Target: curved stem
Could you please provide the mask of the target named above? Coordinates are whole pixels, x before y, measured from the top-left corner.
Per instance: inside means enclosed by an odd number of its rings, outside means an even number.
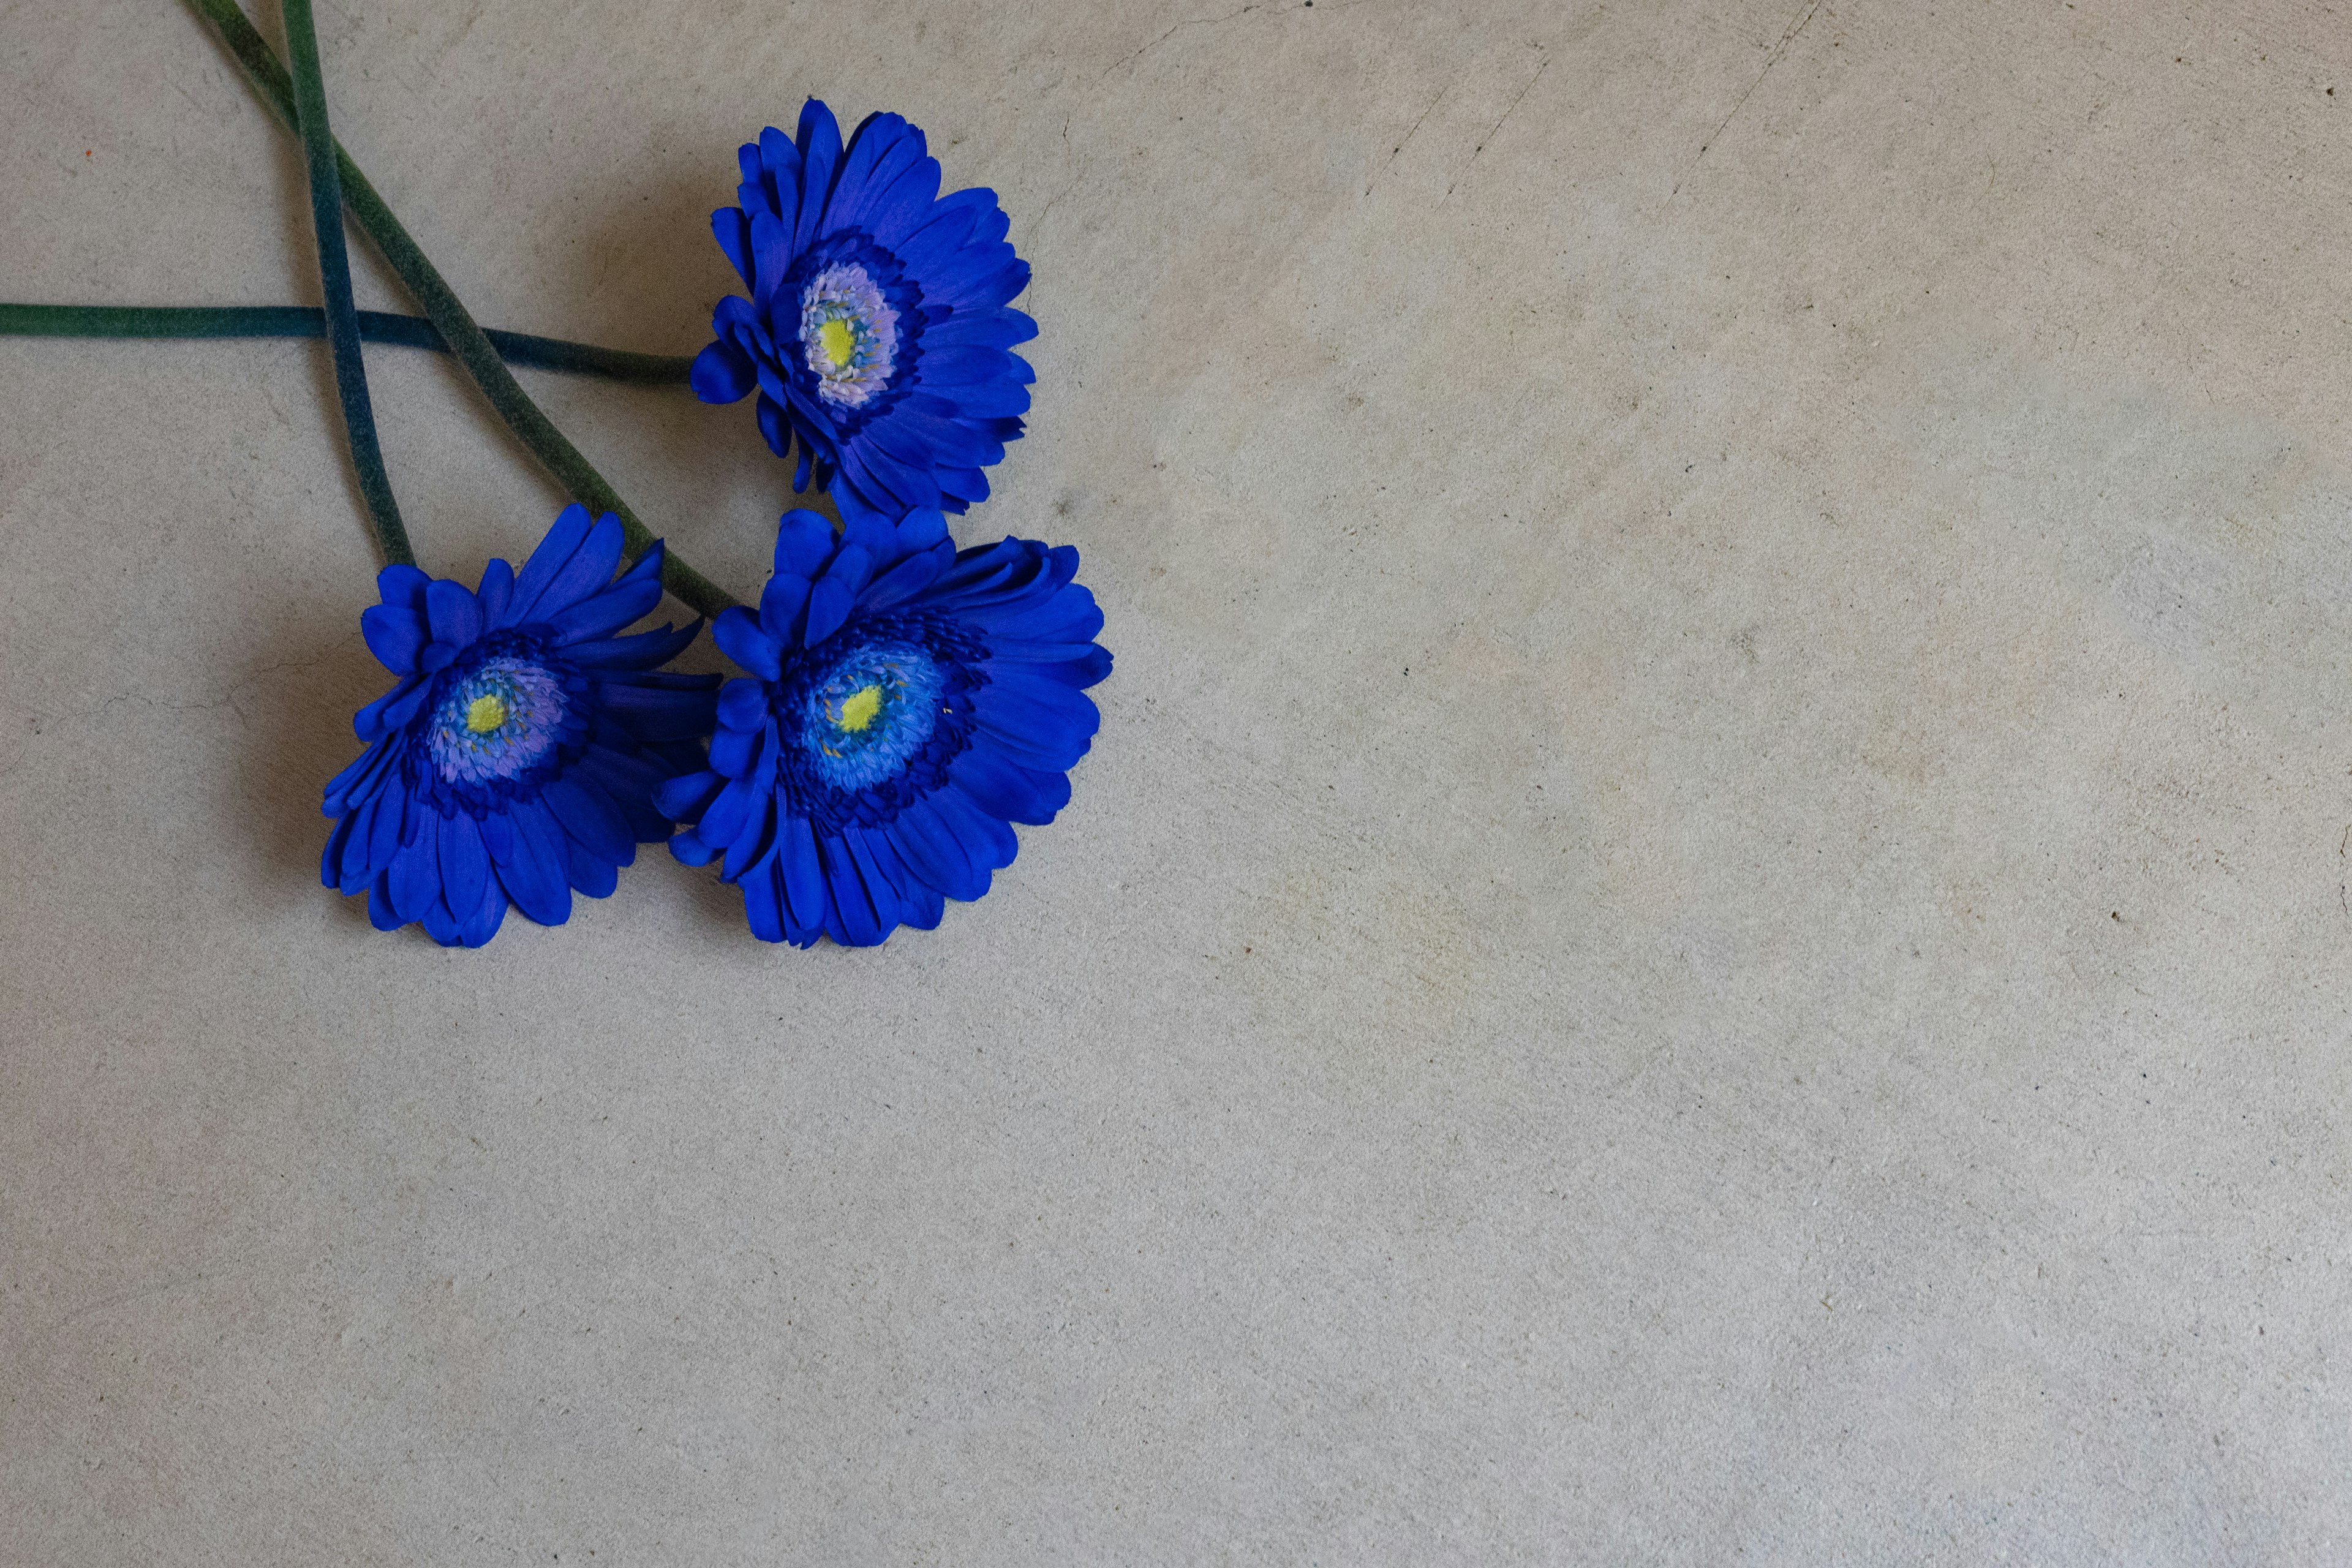
[[[327,335],[325,312],[319,308],[292,306],[166,307],[0,303],[0,335],[143,339],[248,338],[321,338]],[[688,384],[692,357],[651,354],[486,328],[483,334],[507,364],[588,374],[626,383],[653,385]],[[360,340],[449,353],[449,345],[427,319],[362,310],[355,312]]]
[[[500,362],[495,349],[349,155],[338,146],[336,155],[345,205],[506,423],[577,500],[595,510],[615,513],[633,557],[652,546],[653,538],[613,489],[527,395]],[[185,0],[216,32],[263,101],[288,127],[296,124],[291,89],[284,67],[233,0]],[[666,553],[662,580],[671,593],[701,614],[710,616],[738,602],[672,553]]]
[[[304,148],[312,216],[324,296],[324,315],[351,456],[386,563],[414,565],[415,560],[382,458],[359,337],[341,215],[342,205],[310,0],[282,0],[299,130]]]

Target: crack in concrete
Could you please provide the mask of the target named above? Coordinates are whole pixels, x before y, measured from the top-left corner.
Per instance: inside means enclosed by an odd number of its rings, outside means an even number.
[[[1187,19],[1174,24],[1156,37],[1106,70],[1097,79],[1107,79],[1108,76],[1132,64],[1179,31],[1188,27],[1214,25],[1232,20],[1262,8],[1260,4],[1251,4],[1221,16]]]
[[[1465,162],[1462,171],[1448,186],[1445,195],[1448,199],[1467,174],[1485,147],[1492,142],[1504,124],[1533,89],[1549,68],[1551,59],[1547,55],[1534,74],[1484,137],[1475,144],[1471,159]]]
[[[1783,34],[1762,69],[1735,102],[1676,180],[1670,192],[1669,200],[1676,195],[1711,147],[1718,142],[1724,132],[1756,90],[1785,56],[1798,36],[1801,34],[1820,7],[1822,0],[1811,0],[1801,16]]]

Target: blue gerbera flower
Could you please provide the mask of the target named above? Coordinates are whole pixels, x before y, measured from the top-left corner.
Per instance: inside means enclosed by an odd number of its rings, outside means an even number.
[[[612,634],[651,611],[661,598],[659,543],[615,581],[623,529],[611,513],[594,521],[575,503],[561,514],[519,574],[502,559],[488,562],[477,590],[398,564],[379,574],[381,603],[361,616],[365,642],[399,680],[353,719],[366,751],[326,787],[322,810],[337,820],[321,859],[322,881],[347,895],[367,891],[372,923],[385,931],[416,921],[442,945],[481,946],[497,931],[509,901],[541,925],[566,921],[572,891],[608,896],[639,844],[667,837],[672,825],[652,804],[660,784],[702,765],[698,740],[712,730],[716,677],[658,670],[696,638],[701,622],[623,637]]]
[[[1021,436],[1034,371],[1009,349],[1036,335],[1033,321],[1005,305],[1026,287],[1030,268],[1003,239],[1009,224],[992,190],[972,188],[939,197],[941,172],[919,131],[894,113],[868,117],[845,148],[831,110],[812,99],[801,113],[796,142],[772,127],[740,151],[740,206],[716,210],[712,228],[752,296],[725,298],[713,314],[714,342],[694,362],[691,384],[703,402],[733,403],[757,388],[759,426],[779,458],[799,441],[796,490],[814,480],[843,507],[896,518],[916,507],[961,512],[990,493],[982,469],[1002,459],[1005,442]]]
[[[847,945],[878,944],[897,926],[935,927],[946,899],[978,900],[1018,849],[1010,823],[1048,823],[1070,796],[1066,773],[1087,751],[1100,721],[1084,689],[1109,673],[1111,656],[1093,640],[1103,621],[1090,592],[1075,583],[1077,552],[1015,539],[957,552],[939,511],[917,509],[896,523],[854,515],[840,538],[819,514],[797,510],[782,518],[772,575],[756,615],[740,606],[721,612],[713,637],[751,675],[721,689],[709,771],[671,782],[656,795],[660,810],[693,826],[672,839],[673,854],[692,866],[722,857],[722,877],[740,885],[754,934],[806,947],[823,934]]]

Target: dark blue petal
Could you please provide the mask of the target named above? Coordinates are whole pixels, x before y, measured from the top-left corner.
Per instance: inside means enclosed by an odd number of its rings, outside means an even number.
[[[717,707],[717,715],[720,722],[730,728],[756,730],[764,721],[767,701],[764,686],[755,679],[737,678],[729,680],[720,688]]]
[[[943,826],[953,834],[976,868],[995,869],[1010,865],[1017,856],[1018,840],[1006,822],[989,812],[954,783],[927,798]]]
[[[974,704],[976,728],[1016,763],[1041,771],[1065,771],[1084,755],[1099,724],[1099,715],[1091,700],[1075,689],[1055,682],[997,680],[982,690]]]
[[[711,741],[709,759],[713,772],[729,777],[740,777],[747,773],[756,760],[762,732],[747,730],[724,729],[718,731]]]
[[[564,834],[538,802],[520,803],[507,813],[511,828],[512,858],[497,864],[498,874],[516,907],[535,922],[551,927],[567,921],[572,906]]]
[[[408,675],[417,670],[419,655],[429,639],[423,616],[412,610],[379,605],[365,609],[361,616],[363,638],[370,650],[386,668],[398,675]]]
[[[396,931],[405,922],[393,905],[389,887],[388,875],[380,875],[368,889],[368,913],[372,927],[382,931]]]
[[[753,935],[763,942],[780,942],[786,939],[776,880],[763,866],[756,875],[744,879],[740,885],[744,901],[747,922]]]
[[[748,216],[741,208],[730,206],[715,210],[711,215],[711,227],[718,243],[747,286],[753,285],[755,275],[752,268]]]
[[[423,612],[425,589],[434,579],[414,564],[400,563],[387,566],[377,574],[377,584],[382,604],[397,608]]]
[[[484,885],[490,876],[489,859],[473,818],[462,813],[439,822],[437,856],[444,898],[452,913],[462,910],[471,915],[481,904]]]
[[[611,896],[617,887],[618,865],[598,855],[575,840],[567,840],[567,878],[572,888],[583,895],[600,899]]]
[[[785,816],[779,820],[775,869],[792,939],[802,946],[809,945],[824,928],[829,897],[811,823],[806,817]]]
[[[788,457],[791,451],[792,431],[784,408],[763,390],[757,403],[757,416],[760,428],[772,451],[780,458]]]
[[[1091,687],[1106,678],[1113,668],[1110,651],[1092,643],[1029,643],[990,638],[991,668],[998,664],[1019,664],[1032,676],[1078,688]]]
[[[397,851],[387,868],[388,888],[393,907],[404,923],[422,919],[427,907],[440,897],[440,878],[437,857],[439,814],[428,809],[418,814],[423,819],[417,837]]]
[[[925,552],[903,561],[868,586],[863,597],[864,607],[870,612],[898,605],[919,595],[937,579],[947,563],[942,552]]]
[[[973,866],[959,837],[946,826],[926,799],[907,807],[889,826],[903,860],[925,883],[949,896],[970,902],[984,896],[989,888],[990,869]]]
[[[1061,773],[1022,768],[989,744],[973,745],[954,761],[950,775],[959,788],[989,814],[1012,822],[1036,825],[1050,823],[1070,796],[1068,779]]]
[[[654,804],[665,816],[680,822],[691,822],[697,819],[728,780],[716,771],[704,771],[677,777],[664,783],[654,793]]]
[[[845,844],[837,836],[823,839],[820,847],[832,909],[839,921],[835,939],[851,947],[878,945],[895,921],[886,921],[878,910]]]
[[[583,599],[548,620],[561,644],[577,638],[601,637],[647,616],[659,603],[664,590],[657,577],[648,580],[624,582],[604,592]]]
[[[462,945],[461,921],[448,908],[444,899],[436,897],[423,910],[421,920],[426,933],[437,943],[445,947]]]
[[[821,220],[830,195],[842,146],[838,126],[829,107],[813,97],[803,107],[795,140],[802,160],[802,196],[794,230],[795,248],[805,248],[823,230]]]
[[[646,743],[699,740],[711,731],[715,706],[705,678],[653,674],[604,682],[599,689],[602,709],[632,740]],[[654,682],[696,681],[696,687],[681,689]]]
[[[397,821],[400,805],[398,795],[375,795],[339,819],[321,858],[321,881],[347,894],[355,892],[372,881],[383,866],[370,863],[369,849],[376,833],[378,818],[389,808],[394,818],[392,847],[396,851]]]
[[[910,163],[870,205],[866,226],[882,247],[892,247],[908,238],[928,221],[941,182],[941,168],[936,160],[926,155]]]
[[[342,816],[353,803],[373,794],[380,783],[380,773],[390,753],[390,748],[371,745],[329,782],[322,794],[321,814],[331,816]],[[362,710],[362,716],[379,704],[373,703]]]
[[[635,839],[623,814],[600,786],[573,770],[547,783],[542,788],[543,804],[566,832],[592,852],[617,865],[630,864],[634,858]]]
[[[723,652],[739,666],[765,681],[780,679],[782,648],[762,627],[758,617],[740,605],[722,610],[713,626],[713,639]]]
[[[905,921],[908,904],[892,872],[901,869],[896,857],[877,852],[876,842],[863,828],[853,826],[844,828],[838,839],[848,852],[860,884],[864,886],[879,928],[877,942],[887,937],[890,932]]]
[[[937,389],[953,403],[957,417],[987,418],[1016,416],[1029,412],[1033,400],[1027,384],[1010,377],[984,383],[947,385]],[[926,378],[924,386],[930,387],[932,384]]]
[[[923,342],[926,349],[970,345],[1005,349],[1037,337],[1037,324],[1024,312],[1008,309],[982,307],[953,310],[939,321],[925,325]],[[1025,363],[1009,355],[1025,369]]]
[[[925,342],[919,369],[919,380],[927,386],[958,386],[1012,377],[1014,356],[992,347],[939,345]]]
[[[802,180],[803,165],[799,151],[784,134],[772,126],[761,132],[757,150],[761,174],[780,199],[796,198]],[[746,180],[752,178],[748,156],[743,162]],[[746,155],[752,150],[745,148]]]
[[[404,791],[387,791],[380,799],[366,847],[366,867],[378,872],[388,867],[400,850],[412,821],[420,816],[428,809]]]
[[[762,797],[772,797],[772,782],[767,790],[755,786],[756,770],[753,775],[731,779],[706,807],[696,830],[705,843],[720,847],[730,845],[753,824],[755,814],[772,802]]]
[[[494,877],[486,876],[483,888],[472,909],[460,915],[456,933],[459,944],[470,949],[486,945],[495,935],[502,922],[509,903],[505,891]]]
[[[457,581],[437,580],[429,584],[426,595],[427,617],[434,639],[462,649],[478,639],[483,628],[483,617],[478,599]]]
[[[759,616],[761,626],[782,646],[799,646],[802,633],[802,613],[805,606],[811,585],[807,578],[781,571],[771,577],[762,594]]]
[[[377,804],[373,798],[352,814],[344,816],[335,821],[320,858],[320,879],[322,886],[340,887],[343,879],[342,870],[346,848],[353,834],[355,819],[362,816],[372,817]],[[364,844],[364,833],[359,837]]]
[[[502,558],[492,558],[486,564],[477,593],[486,626],[496,629],[507,624],[501,618],[510,600],[515,584],[513,566]]]
[[[430,695],[430,685],[412,676],[404,679],[383,696],[362,708],[354,716],[353,728],[360,739],[374,741],[407,723]]]
[[[698,354],[689,370],[689,384],[698,399],[707,404],[721,405],[738,402],[758,384],[757,368],[751,356],[731,342],[722,339],[709,343]]]
[[[840,628],[855,603],[855,593],[844,582],[829,576],[812,587],[803,637],[803,647],[814,647]]]
[[[516,625],[530,621],[541,595],[586,540],[593,525],[587,509],[576,501],[564,508],[519,574],[514,593],[506,613],[506,624]]]
[[[719,876],[726,881],[744,880],[748,872],[764,879],[765,868],[772,855],[779,812],[772,783],[770,788],[762,794],[744,827],[728,846]]]
[[[570,559],[562,563],[519,620],[527,624],[551,622],[575,605],[604,590],[611,581],[623,552],[624,532],[616,515],[606,513],[598,518]]]
[[[568,643],[563,649],[566,659],[578,666],[619,670],[651,670],[667,663],[691,646],[705,624],[698,618],[676,629],[667,624],[652,631],[614,638]]]
[[[832,556],[836,543],[834,527],[820,513],[805,509],[794,509],[784,513],[779,522],[772,568],[778,573],[787,573],[812,580],[817,577]]]

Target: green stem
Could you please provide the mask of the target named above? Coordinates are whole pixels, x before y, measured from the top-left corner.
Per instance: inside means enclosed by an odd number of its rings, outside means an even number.
[[[359,335],[341,216],[342,206],[310,0],[282,0],[299,133],[304,148],[310,196],[324,298],[324,313],[349,450],[386,563],[413,566],[415,560],[382,458]]]
[[[631,554],[641,554],[655,540],[606,482],[531,401],[500,362],[495,348],[351,158],[338,146],[336,155],[344,204],[503,419],[574,498],[594,510],[617,514]],[[284,67],[233,0],[187,0],[187,4],[215,29],[265,104],[289,128],[296,124],[291,86]],[[665,555],[664,584],[672,594],[702,615],[712,616],[738,602],[672,553]]]
[[[159,307],[0,303],[0,335],[143,339],[253,338],[321,338],[326,336],[325,312],[319,308],[290,306],[206,307]],[[484,333],[506,364],[594,375],[621,382],[652,385],[688,384],[693,358],[645,353],[486,328]],[[449,352],[446,342],[428,320],[418,317],[362,310],[355,312],[361,341]]]

